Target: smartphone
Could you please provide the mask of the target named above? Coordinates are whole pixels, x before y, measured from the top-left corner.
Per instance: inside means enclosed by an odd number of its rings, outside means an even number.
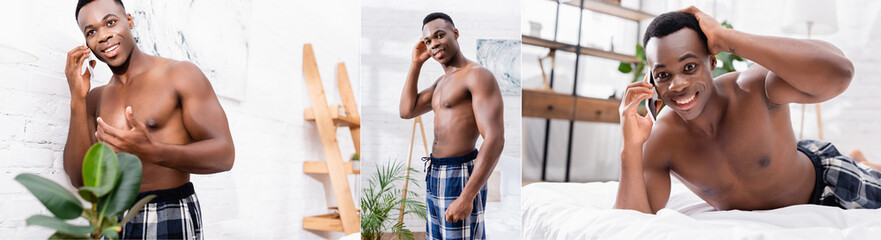
[[[86,74],[84,73],[88,70],[90,73],[90,74],[94,75],[94,68],[90,63],[91,61],[96,60],[96,58],[91,50],[89,52],[89,57],[83,62],[83,66],[81,70],[81,74]]]
[[[659,99],[658,89],[653,79],[653,77],[650,72],[649,75],[649,82],[653,85],[654,93],[653,97],[650,98],[645,101],[646,108],[651,115],[654,120],[656,120],[660,110],[663,106],[663,102]]]

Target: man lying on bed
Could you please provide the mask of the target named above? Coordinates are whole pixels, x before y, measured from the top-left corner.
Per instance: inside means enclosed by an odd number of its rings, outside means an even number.
[[[647,62],[656,88],[648,81],[629,84],[620,108],[624,142],[621,153],[622,171],[615,208],[654,213],[665,207],[670,194],[671,172],[692,191],[718,210],[762,210],[807,203],[852,208],[881,208],[881,173],[864,165],[857,165],[849,158],[839,153],[830,143],[812,140],[796,140],[791,125],[789,103],[818,103],[831,99],[848,88],[854,70],[852,64],[839,49],[826,42],[754,35],[724,28],[715,19],[693,7],[679,11],[660,15],[647,28],[644,40]],[[746,71],[725,74],[713,79],[711,72],[716,62],[714,55],[724,50],[756,62]],[[637,114],[638,104],[656,94],[667,106],[654,124],[650,113],[643,117]]]

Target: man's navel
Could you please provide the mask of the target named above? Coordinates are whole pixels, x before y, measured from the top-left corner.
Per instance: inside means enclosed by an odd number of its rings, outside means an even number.
[[[768,166],[770,163],[770,158],[766,156],[765,156],[761,158],[758,163],[759,163],[759,166],[763,168]]]

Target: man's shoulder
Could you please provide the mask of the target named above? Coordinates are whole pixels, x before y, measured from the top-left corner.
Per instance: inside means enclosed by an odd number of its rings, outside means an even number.
[[[724,74],[716,78],[714,81],[717,92],[722,94],[731,101],[740,102],[751,100],[761,100],[770,109],[777,104],[771,103],[767,96],[766,89],[766,82],[769,72],[767,69],[757,64],[755,64],[743,72],[733,72]]]
[[[760,93],[764,95],[765,83],[769,70],[758,64],[756,64],[741,72],[732,72],[721,75],[714,79],[715,86],[723,90],[747,93]]]
[[[182,60],[176,60],[172,59],[162,58],[159,64],[168,74],[172,74],[176,75],[181,74],[186,74],[201,73],[201,69],[193,63],[188,61]]]
[[[465,72],[466,77],[471,78],[482,80],[490,80],[488,79],[494,80],[494,77],[492,72],[488,69],[476,63],[472,62],[468,68],[466,73]]]
[[[668,153],[670,153],[669,149],[674,148],[683,144],[687,144],[683,138],[688,134],[683,122],[679,116],[674,112],[670,111],[662,111],[662,113],[654,123],[653,125],[651,134],[644,144],[644,153],[643,158],[647,161],[653,162],[664,161],[669,158]]]
[[[162,74],[165,79],[176,85],[184,87],[192,87],[192,84],[196,84],[200,85],[207,82],[207,78],[199,67],[193,63],[188,61],[163,58],[157,63],[159,69],[163,70]]]
[[[498,88],[495,77],[492,72],[488,69],[476,63],[472,63],[468,68],[464,74],[465,81],[469,86],[482,87],[487,87],[494,86]]]

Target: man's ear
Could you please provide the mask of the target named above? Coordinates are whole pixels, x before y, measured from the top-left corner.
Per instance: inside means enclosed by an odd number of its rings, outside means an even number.
[[[127,20],[129,24],[130,29],[133,29],[134,24],[132,15],[127,13],[126,16]]]
[[[456,39],[458,40],[459,34],[459,33],[458,29],[455,29],[453,30],[455,38]]]
[[[715,56],[716,55],[710,55],[709,59],[710,61],[711,71],[716,69],[717,60]]]

